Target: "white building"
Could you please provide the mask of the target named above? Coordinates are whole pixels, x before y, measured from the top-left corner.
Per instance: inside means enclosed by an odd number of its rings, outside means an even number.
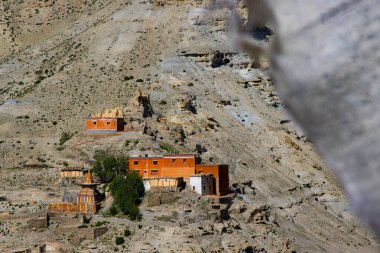
[[[190,176],[190,188],[196,192],[201,195],[210,195],[214,194],[214,178],[212,174],[204,175],[206,174],[198,174]]]

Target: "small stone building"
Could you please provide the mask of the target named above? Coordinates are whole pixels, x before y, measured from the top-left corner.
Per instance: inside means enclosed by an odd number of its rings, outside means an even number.
[[[190,188],[196,192],[200,195],[209,195],[214,194],[215,179],[212,174],[204,175],[206,174],[198,174],[190,176]]]

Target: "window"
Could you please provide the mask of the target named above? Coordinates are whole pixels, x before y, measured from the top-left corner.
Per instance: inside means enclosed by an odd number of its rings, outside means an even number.
[[[108,125],[111,123],[108,121],[105,123]]]
[[[187,159],[183,159],[183,163],[186,163]]]
[[[134,161],[134,165],[138,165],[138,161]]]
[[[158,170],[151,170],[151,175],[157,175],[158,174]]]
[[[93,121],[93,125],[96,125],[98,123],[95,121]]]
[[[147,174],[149,172],[146,170],[144,170],[144,173]]]
[[[153,165],[157,165],[158,163],[158,161],[153,161]]]
[[[193,190],[195,190],[195,186],[193,186]]]
[[[172,159],[172,163],[175,163],[176,161],[176,159]]]

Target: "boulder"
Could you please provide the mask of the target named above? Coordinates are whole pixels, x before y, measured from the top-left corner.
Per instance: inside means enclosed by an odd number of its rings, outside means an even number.
[[[29,221],[29,228],[37,228],[35,229],[43,228],[47,228],[48,226],[48,218],[47,216],[43,216],[43,217],[34,218]]]

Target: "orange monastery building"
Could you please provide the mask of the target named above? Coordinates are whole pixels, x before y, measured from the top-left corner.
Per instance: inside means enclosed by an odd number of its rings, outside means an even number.
[[[86,130],[89,132],[102,132],[100,133],[108,132],[112,132],[123,131],[125,123],[122,109],[118,108],[114,109],[108,109],[98,114],[90,115],[86,120]]]
[[[129,169],[138,173],[144,179],[171,178],[183,178],[185,182],[189,182],[190,177],[196,175],[206,175],[210,174],[214,177],[213,185],[213,189],[215,189],[215,194],[221,196],[229,193],[229,184],[228,165],[205,165],[196,163],[196,156],[193,154],[169,154],[162,157],[129,157]]]

